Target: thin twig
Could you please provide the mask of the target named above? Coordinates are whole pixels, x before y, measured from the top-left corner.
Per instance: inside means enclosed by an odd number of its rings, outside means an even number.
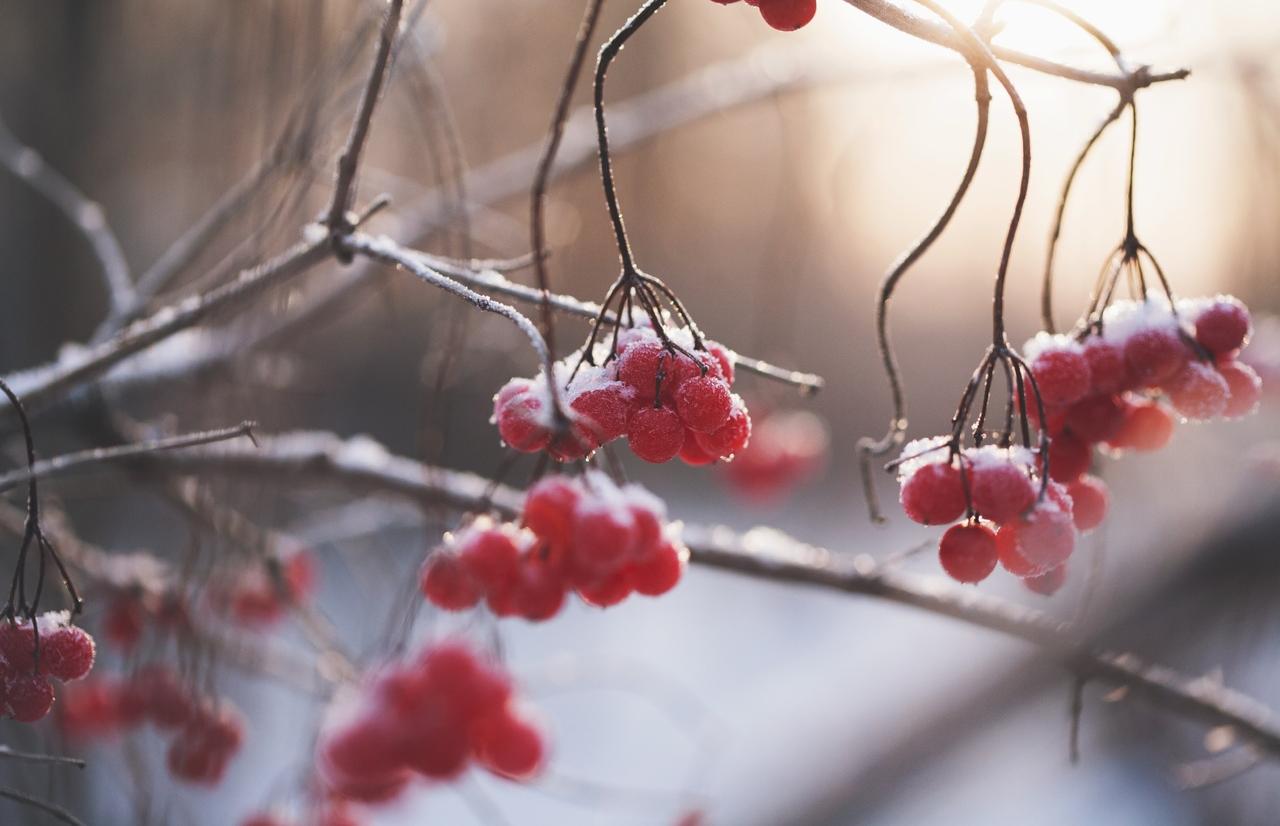
[[[107,221],[101,206],[82,193],[68,180],[44,161],[38,152],[22,144],[0,119],[0,162],[58,208],[89,243],[100,265],[111,309],[115,311],[127,306],[133,299],[134,289],[128,265],[119,242]]]
[[[5,787],[0,787],[0,797],[6,798],[26,806],[40,810],[58,820],[71,826],[86,826],[83,822],[64,808],[53,803],[36,798],[17,790]]]
[[[0,745],[0,758],[39,764],[67,765],[82,769],[86,766],[85,760],[67,756],[32,753],[15,750],[6,745]]]
[[[236,426],[105,448],[97,448],[66,454],[37,462],[31,467],[0,475],[0,493],[29,482],[33,477],[42,479],[69,474],[89,467],[115,462],[126,461],[148,453],[199,446],[242,437],[253,438],[252,430],[256,423],[246,421]]]

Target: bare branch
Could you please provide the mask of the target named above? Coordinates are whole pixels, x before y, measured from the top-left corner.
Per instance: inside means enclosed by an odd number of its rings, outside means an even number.
[[[129,268],[118,240],[107,222],[102,207],[82,193],[69,181],[45,162],[38,152],[22,144],[0,119],[0,162],[58,208],[85,238],[89,243],[100,265],[112,312],[127,306],[133,299],[134,287],[130,277]]]
[[[84,760],[67,756],[32,753],[15,750],[6,745],[0,745],[0,759],[6,759],[39,764],[67,765],[82,769],[87,765]]]
[[[772,528],[738,533],[727,528],[686,526],[684,537],[694,563],[776,583],[807,585],[886,600],[1025,640],[1046,650],[1078,678],[1126,688],[1163,709],[1213,725],[1233,725],[1244,740],[1280,758],[1280,724],[1271,710],[1257,700],[1206,680],[1186,676],[1160,665],[1147,663],[1133,654],[1097,649],[1077,636],[1069,625],[1038,611],[980,593],[886,569],[867,555],[840,554],[800,542]],[[346,442],[329,433],[303,432],[265,439],[260,449],[252,451],[226,444],[197,450],[144,456],[140,461],[178,473],[244,476],[291,485],[328,483],[352,491],[395,496],[426,505],[445,506],[462,511],[495,511],[510,518],[518,513],[522,493],[475,475],[433,467],[393,455],[367,437]]]
[[[21,804],[44,812],[59,821],[74,826],[86,826],[83,822],[64,808],[53,803],[36,798],[17,790],[5,787],[0,787],[0,797],[6,798]]]

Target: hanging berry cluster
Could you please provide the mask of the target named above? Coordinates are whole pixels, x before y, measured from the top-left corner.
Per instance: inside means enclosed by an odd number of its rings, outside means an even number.
[[[173,734],[166,757],[166,766],[173,777],[192,783],[214,785],[221,781],[230,762],[244,742],[244,720],[227,701],[202,696],[189,687],[169,668],[159,663],[143,667],[122,681],[106,677],[85,681],[66,692],[58,720],[63,733],[71,740],[88,741],[104,739],[151,724],[159,731]]]
[[[47,612],[36,617],[34,621],[0,621],[0,715],[22,722],[34,722],[48,715],[54,701],[54,690],[51,680],[66,682],[83,679],[93,667],[96,651],[93,638],[83,630],[69,624],[69,612]]]
[[[234,622],[250,628],[259,628],[276,623],[283,617],[289,606],[305,602],[314,591],[316,582],[315,561],[306,550],[295,550],[281,559],[269,559],[265,563],[237,571],[233,579],[215,590],[212,596],[215,606],[223,611]]]
[[[816,0],[745,0],[748,5],[756,7],[767,24],[778,31],[794,31],[808,24],[816,14]],[[712,0],[723,5],[735,3],[740,0]]]
[[[1152,295],[1144,301],[1123,300],[1113,303],[1080,335],[1073,337],[1041,333],[1028,344],[1026,352],[1046,406],[1046,428],[1051,437],[1050,477],[1068,483],[1090,468],[1094,446],[1101,446],[1112,452],[1158,450],[1170,440],[1175,425],[1174,412],[1188,422],[1238,418],[1252,413],[1261,395],[1261,381],[1252,368],[1236,359],[1251,333],[1248,308],[1230,296],[1181,300],[1176,303],[1177,314],[1165,299]]]
[[[335,794],[350,799],[377,803],[397,796],[414,775],[436,780],[449,780],[460,774],[472,760],[500,776],[521,780],[535,776],[542,767],[546,749],[545,735],[515,704],[511,677],[497,665],[486,661],[461,642],[446,642],[427,649],[410,661],[389,666],[371,678],[356,697],[338,705],[320,736],[317,766],[321,778]]]
[[[513,378],[495,396],[494,420],[505,443],[518,451],[533,452],[545,449],[562,462],[581,460],[603,444],[624,436],[635,455],[651,463],[664,463],[678,456],[690,465],[704,465],[719,459],[730,459],[747,445],[752,425],[743,400],[730,390],[735,374],[731,352],[710,340],[697,350],[692,334],[680,328],[665,332],[682,345],[678,350],[667,346],[649,325],[620,329],[609,343],[591,343],[592,364],[587,362],[580,351],[555,364],[556,380],[575,419],[569,430],[556,437],[550,390],[544,373],[533,379]]]
[[[527,491],[520,527],[481,516],[434,551],[423,566],[422,591],[432,603],[447,610],[467,610],[483,600],[497,616],[521,616],[534,622],[549,619],[561,611],[567,591],[575,591],[586,603],[604,608],[619,603],[633,592],[655,597],[672,589],[681,578],[687,552],[678,541],[676,528],[668,523],[663,502],[637,484],[618,486],[604,474],[590,470],[580,478],[548,477]]]

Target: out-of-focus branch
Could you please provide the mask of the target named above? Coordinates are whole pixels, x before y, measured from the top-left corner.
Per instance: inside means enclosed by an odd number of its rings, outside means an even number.
[[[836,554],[767,528],[738,533],[726,528],[686,526],[685,537],[693,563],[773,582],[806,585],[888,600],[1025,640],[1046,650],[1079,678],[1126,688],[1162,708],[1212,725],[1231,725],[1244,741],[1280,758],[1280,726],[1273,711],[1254,699],[1206,680],[1190,677],[1130,654],[1099,649],[1074,634],[1069,624],[1014,603],[886,569],[866,555]],[[330,433],[302,432],[266,439],[255,451],[229,445],[145,456],[139,461],[175,473],[247,476],[259,481],[337,485],[348,491],[401,497],[424,505],[445,506],[462,511],[495,511],[510,517],[519,512],[520,492],[475,475],[432,467],[390,453],[367,437],[346,441]]]
[[[12,800],[22,805],[42,811],[60,822],[76,826],[86,826],[83,822],[64,808],[48,801],[42,800],[15,789],[0,787],[0,797]]]
[[[82,193],[69,181],[45,162],[38,152],[22,144],[0,119],[0,163],[55,205],[87,240],[99,262],[112,311],[116,311],[132,303],[134,291],[127,262],[117,238],[107,222],[102,207]]]
[[[86,764],[84,760],[77,758],[59,755],[52,755],[26,752],[15,750],[7,746],[0,745],[0,759],[11,760],[36,764],[66,765],[83,769]]]

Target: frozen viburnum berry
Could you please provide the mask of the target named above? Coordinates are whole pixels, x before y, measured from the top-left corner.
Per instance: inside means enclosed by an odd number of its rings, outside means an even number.
[[[666,462],[678,455],[683,445],[684,437],[684,428],[678,415],[671,408],[646,406],[639,409],[633,414],[629,423],[628,443],[632,451],[640,458],[648,462],[657,464]]]
[[[1084,354],[1090,368],[1091,390],[1093,394],[1111,394],[1120,392],[1127,388],[1129,381],[1128,369],[1123,350],[1115,344],[1099,337],[1092,336],[1084,344]]]
[[[473,748],[478,761],[497,774],[513,779],[528,779],[538,774],[543,764],[545,756],[545,736],[538,727],[525,717],[509,709],[504,710],[482,721],[477,725],[476,742]]]
[[[664,542],[631,567],[631,581],[636,592],[648,596],[659,596],[673,589],[679,582],[683,574],[687,550],[671,542]]]
[[[1227,382],[1212,366],[1197,362],[1189,362],[1165,384],[1165,390],[1174,409],[1189,421],[1207,421],[1219,416],[1227,409],[1229,390]]]
[[[1092,386],[1090,365],[1081,346],[1066,336],[1041,333],[1027,343],[1026,349],[1035,385],[1044,404],[1048,406],[1063,406],[1076,401],[1089,393]]]
[[[946,573],[961,583],[979,583],[992,573],[998,561],[995,532],[984,525],[973,523],[954,525],[944,533],[939,545],[939,560]]]
[[[733,397],[733,406],[726,422],[712,433],[695,433],[695,439],[705,452],[718,458],[728,460],[733,458],[748,446],[752,431],[752,422],[744,402],[735,393]]]
[[[724,425],[728,419],[733,407],[731,395],[728,385],[720,379],[708,375],[691,378],[684,381],[676,392],[675,398],[677,411],[682,421],[689,429],[697,432],[712,433]]]
[[[56,629],[41,639],[40,667],[41,673],[46,673],[61,681],[73,681],[85,677],[93,666],[96,650],[93,638],[86,632],[74,625]]]
[[[945,459],[921,466],[904,479],[900,492],[900,500],[904,511],[911,520],[924,525],[940,525],[952,522],[961,517],[966,511],[966,498],[960,470]]]
[[[29,723],[38,721],[48,714],[54,702],[54,690],[48,679],[43,676],[26,673],[14,676],[6,681],[0,691],[0,696],[11,717],[20,722]]]
[[[1145,452],[1158,450],[1165,446],[1172,436],[1175,424],[1171,415],[1157,402],[1141,402],[1124,406],[1121,423],[1115,434],[1105,440],[1111,447],[1121,450],[1130,449]]]
[[[1227,296],[1219,296],[1201,311],[1195,319],[1195,337],[1198,342],[1214,355],[1225,355],[1241,348],[1247,342],[1251,329],[1251,323],[1248,309],[1237,299]]]
[[[1229,397],[1222,414],[1226,418],[1232,419],[1244,417],[1254,412],[1260,399],[1262,390],[1262,380],[1251,366],[1238,362],[1230,361],[1218,365],[1218,371],[1227,384],[1229,392]]]
[[[1050,497],[1038,504],[1027,514],[1002,525],[997,536],[997,544],[1011,546],[1001,549],[1001,560],[1017,557],[1029,565],[1031,570],[1026,574],[1010,569],[1013,573],[1021,575],[1037,574],[1063,564],[1074,550],[1076,532],[1071,510],[1063,507]]]
[[[1129,337],[1125,345],[1125,358],[1131,374],[1140,386],[1157,386],[1170,378],[1186,363],[1190,353],[1174,328],[1164,327],[1150,327],[1138,331]]]
[[[1036,496],[1036,489],[1024,466],[1014,461],[997,448],[966,451],[965,458],[968,475],[970,496],[974,510],[985,518],[998,523],[1003,523],[1016,517],[1032,506]]]
[[[1078,478],[1089,469],[1092,459],[1090,446],[1069,430],[1052,437],[1049,448],[1049,475],[1053,481],[1068,483]]]
[[[512,379],[495,397],[494,418],[503,441],[513,449],[524,452],[535,452],[547,446],[551,437],[551,431],[545,418],[548,411],[544,411],[543,401],[533,389],[533,383],[526,379]]]
[[[633,409],[632,400],[635,392],[620,382],[613,382],[603,387],[582,392],[571,402],[571,408],[578,416],[581,424],[601,445],[625,434],[628,421]]]
[[[1066,581],[1067,567],[1065,563],[1044,573],[1023,578],[1024,584],[1035,593],[1045,596],[1052,596],[1060,590]]]
[[[475,606],[481,598],[481,592],[478,585],[462,565],[454,553],[438,548],[429,557],[422,567],[420,584],[423,594],[435,605],[443,609],[453,611],[461,611]]]
[[[1094,476],[1084,475],[1068,484],[1067,490],[1072,502],[1072,515],[1075,526],[1081,532],[1088,532],[1097,527],[1105,518],[1109,504],[1109,493],[1104,481]]]
[[[736,455],[733,462],[726,467],[725,475],[734,490],[754,502],[777,501],[793,493],[795,488],[819,470],[828,450],[829,434],[825,423],[812,413],[802,410],[770,411],[752,425],[752,438],[746,449]]]
[[[1100,395],[1080,400],[1068,408],[1065,420],[1065,427],[1081,439],[1090,442],[1107,441],[1118,432],[1123,423],[1125,412],[1121,397],[1107,395]]]
[[[758,0],[757,6],[765,22],[773,28],[780,31],[794,31],[808,24],[816,14],[816,0]]]

